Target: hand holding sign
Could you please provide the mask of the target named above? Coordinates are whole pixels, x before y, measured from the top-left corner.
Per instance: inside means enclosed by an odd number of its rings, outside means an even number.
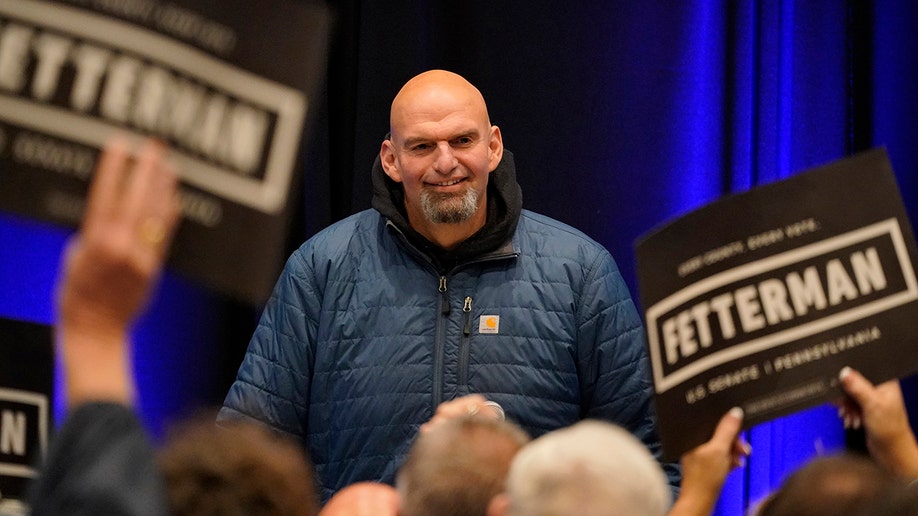
[[[868,450],[873,458],[890,471],[906,480],[918,479],[918,443],[910,426],[900,385],[898,380],[891,380],[875,386],[856,370],[846,367],[840,373],[841,387],[847,395],[839,412],[846,422],[845,427],[864,425]]]

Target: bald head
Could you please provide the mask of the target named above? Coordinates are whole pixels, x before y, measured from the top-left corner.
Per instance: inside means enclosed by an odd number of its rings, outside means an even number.
[[[335,493],[318,514],[321,516],[397,516],[399,502],[397,492],[391,485],[370,481],[361,481],[349,485]]]
[[[432,116],[441,119],[456,111],[464,112],[484,126],[491,126],[485,101],[479,90],[460,75],[444,70],[430,70],[413,77],[404,85],[393,100],[390,111],[390,130],[394,137],[406,127],[422,119],[428,119]]]

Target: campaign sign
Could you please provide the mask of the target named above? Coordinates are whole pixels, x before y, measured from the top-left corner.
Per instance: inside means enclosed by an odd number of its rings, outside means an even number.
[[[101,148],[116,132],[137,140],[152,137],[168,143],[180,171],[183,220],[175,241],[171,265],[191,277],[241,299],[260,303],[268,296],[284,260],[286,228],[292,213],[290,194],[298,183],[297,166],[314,95],[324,80],[330,21],[326,7],[294,0],[59,0],[55,1],[3,0],[0,4],[0,208],[68,226],[78,226],[84,209],[85,195]]]
[[[52,331],[50,326],[0,318],[0,377],[0,514],[14,513],[24,498],[27,484],[36,474],[36,467],[45,456],[49,434],[52,429],[51,412],[54,367]]]
[[[664,455],[671,460],[708,439],[721,416],[734,405],[745,409],[745,428],[840,396],[837,377],[842,366],[853,366],[876,383],[918,372],[915,323],[918,319],[918,284],[915,273],[916,245],[885,150],[876,149],[710,204],[646,235],[636,245],[637,267]]]

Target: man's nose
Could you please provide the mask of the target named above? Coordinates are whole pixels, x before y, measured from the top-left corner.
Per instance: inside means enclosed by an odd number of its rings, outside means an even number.
[[[438,149],[435,164],[435,170],[440,173],[449,173],[458,165],[458,161],[453,153],[452,149],[448,142],[440,142],[437,146]]]

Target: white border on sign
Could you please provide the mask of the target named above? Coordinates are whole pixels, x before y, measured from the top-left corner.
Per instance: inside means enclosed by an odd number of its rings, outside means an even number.
[[[11,15],[43,27],[51,28],[76,36],[105,43],[116,49],[123,49],[161,62],[208,85],[213,85],[254,105],[259,105],[277,115],[277,122],[266,163],[264,179],[247,178],[178,151],[173,154],[183,180],[204,190],[266,213],[278,213],[286,202],[307,108],[307,99],[302,92],[256,75],[212,57],[202,51],[151,31],[102,15],[45,1],[25,0],[3,0],[0,4],[0,13]],[[114,133],[123,132],[123,128],[91,116],[86,116],[58,107],[0,94],[0,118],[46,133],[98,148],[102,147]]]
[[[797,340],[904,304],[918,299],[918,286],[898,220],[891,218],[840,235],[727,270],[687,286],[650,307],[646,312],[648,340],[656,392],[661,393],[707,370],[733,360]],[[888,235],[891,239],[906,283],[906,290],[817,320],[726,348],[696,360],[666,375],[663,374],[662,353],[657,332],[657,321],[659,317],[686,303],[720,287],[754,276],[884,235]]]
[[[37,406],[39,421],[38,422],[39,444],[42,458],[45,456],[48,434],[48,401],[47,396],[33,392],[7,388],[0,388],[0,399],[10,401]],[[27,478],[31,478],[35,476],[36,472],[34,467],[30,466],[0,462],[0,475],[13,476]]]

